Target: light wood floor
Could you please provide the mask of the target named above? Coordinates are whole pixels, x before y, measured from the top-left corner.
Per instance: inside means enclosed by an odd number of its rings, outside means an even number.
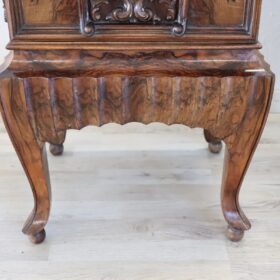
[[[130,124],[123,127],[116,125],[108,125],[100,129],[92,127],[86,128],[82,132],[70,131],[65,146],[65,155],[58,158],[49,155],[53,194],[52,214],[47,229],[47,238],[44,244],[37,246],[31,244],[21,232],[21,228],[33,205],[31,190],[2,124],[0,128],[0,280],[71,280],[75,279],[104,280],[218,280],[280,280],[280,115],[271,115],[265,132],[245,180],[241,194],[241,203],[245,212],[252,221],[252,229],[241,243],[232,243],[226,240],[223,234],[226,225],[220,209],[219,195],[223,155],[213,155],[208,152],[201,131],[179,126],[150,125]]]

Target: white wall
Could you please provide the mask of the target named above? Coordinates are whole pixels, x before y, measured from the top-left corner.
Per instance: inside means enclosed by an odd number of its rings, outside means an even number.
[[[7,53],[6,49],[5,51],[5,46],[7,43],[9,39],[9,33],[8,35],[7,25],[4,21],[4,15],[2,7],[2,5],[0,5],[0,62],[2,61],[4,57]],[[2,4],[1,2],[0,4]]]
[[[262,51],[265,56],[266,60],[271,64],[272,69],[276,75],[276,81],[274,97],[272,105],[272,111],[276,112],[280,112],[280,50],[279,52],[280,46],[280,22],[279,18],[280,10],[280,0],[262,0],[263,4],[261,21],[260,30],[259,40],[263,45],[263,49]]]
[[[277,79],[276,82],[275,93],[273,102],[272,106],[272,110],[275,111],[280,112],[280,50],[280,22],[279,18],[280,10],[280,0],[263,0],[263,8],[262,13],[260,34],[259,41],[264,44],[263,52],[267,60],[271,65],[273,70],[276,74]],[[4,12],[0,11],[0,62],[7,53],[5,46],[8,41],[8,33],[7,26],[3,20],[3,13]]]

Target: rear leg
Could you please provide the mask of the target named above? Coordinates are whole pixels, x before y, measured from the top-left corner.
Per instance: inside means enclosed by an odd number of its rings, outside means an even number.
[[[222,141],[219,139],[214,137],[208,130],[204,130],[204,135],[205,139],[208,143],[208,147],[209,151],[216,154],[221,152],[222,148]]]

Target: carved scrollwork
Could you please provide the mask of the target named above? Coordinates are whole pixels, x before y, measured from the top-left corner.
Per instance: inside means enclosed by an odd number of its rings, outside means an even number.
[[[81,25],[81,29],[84,34],[90,36],[95,32],[95,25],[118,24],[149,24],[168,25],[172,26],[171,31],[174,35],[180,36],[184,34],[186,30],[187,17],[187,13],[189,2],[189,0],[80,0],[80,13],[82,17]]]
[[[91,4],[91,13],[93,21],[98,22],[98,21],[107,22],[105,21],[113,22],[128,22],[132,23],[139,22],[162,22],[171,21],[175,20],[177,11],[177,0],[124,0],[120,1],[100,0],[90,0]],[[159,15],[158,10],[159,5],[161,8],[161,15]],[[109,13],[105,13],[109,11]]]
[[[133,13],[133,6],[130,0],[124,0],[122,6],[113,10],[111,14],[109,14],[106,18],[107,20],[122,21],[128,21],[131,17],[132,19]]]
[[[160,17],[156,16],[158,15],[150,9],[145,7],[143,4],[144,0],[139,0],[135,2],[134,13],[136,18],[140,21],[149,21],[153,19],[155,20],[153,21],[159,21],[161,20]]]
[[[100,1],[95,1],[94,5],[92,5],[92,3],[91,2],[92,7],[91,9],[91,13],[93,21],[99,21],[101,18],[100,7],[102,7],[102,5],[109,5],[109,1],[107,0],[98,0]]]

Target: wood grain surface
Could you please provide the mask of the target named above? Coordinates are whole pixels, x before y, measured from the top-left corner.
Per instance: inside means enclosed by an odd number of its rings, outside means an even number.
[[[9,48],[25,50],[32,48],[43,49],[59,48],[64,49],[81,48],[82,43],[83,48],[93,50],[110,48],[109,42],[113,42],[122,50],[128,48],[139,49],[139,43],[151,49],[162,49],[164,44],[166,50],[191,48],[195,50],[200,48],[209,47],[217,49],[227,47],[233,49],[239,48],[241,44],[243,49],[260,47],[257,39],[261,4],[261,0],[178,0],[158,1],[140,0],[142,1],[128,0],[113,1],[77,0],[5,0],[11,37]]]
[[[233,241],[240,241],[251,225],[239,205],[239,194],[241,185],[263,130],[269,110],[273,92],[274,75],[258,50],[260,46],[257,40],[261,4],[261,0],[218,0],[136,1],[54,0],[50,1],[32,0],[4,0],[11,39],[8,49],[14,50],[0,72],[0,96],[1,112],[9,135],[29,180],[34,197],[34,209],[23,229],[34,243],[41,243],[46,237],[44,228],[50,215],[51,195],[45,143],[49,141],[52,154],[61,156],[67,130],[80,129],[90,125],[101,126],[110,123],[124,124],[135,122],[146,124],[157,122],[169,125],[180,124],[193,128],[203,128],[211,151],[220,151],[222,140],[225,144],[225,158],[221,197],[222,210],[228,224],[227,237]],[[185,252],[175,260],[185,259]],[[166,252],[174,250],[172,245]],[[217,142],[220,146],[212,149]]]
[[[86,53],[76,74],[74,70],[68,70],[69,64],[61,65],[56,70],[56,65],[47,60],[43,63],[34,64],[33,53],[24,53],[30,56],[21,67],[17,77],[8,71],[2,73],[1,84],[1,95],[2,113],[12,140],[25,168],[28,177],[40,182],[30,180],[35,199],[35,208],[23,231],[39,242],[44,236],[43,227],[46,223],[49,215],[50,197],[48,175],[44,176],[47,169],[43,143],[47,142],[60,146],[65,139],[66,131],[70,129],[80,129],[89,125],[101,126],[108,123],[125,124],[131,122],[149,123],[156,122],[167,124],[183,124],[187,126],[204,128],[213,137],[224,141],[226,145],[225,167],[221,198],[224,215],[229,225],[228,236],[231,240],[240,240],[243,236],[244,230],[250,229],[250,224],[239,206],[238,197],[241,184],[262,131],[269,110],[273,87],[274,77],[258,51],[228,53],[224,52],[214,52],[214,57],[211,52],[185,53],[180,60],[178,54],[167,54],[153,53],[131,54],[129,61],[126,55],[115,53],[100,53],[100,55]],[[21,53],[11,63],[10,69],[16,69]],[[173,67],[178,71],[166,76],[166,71]],[[56,52],[49,52],[46,56],[56,57]],[[209,69],[209,61],[217,69]],[[18,131],[26,132],[26,140]],[[124,65],[120,74],[118,68]],[[29,149],[34,153],[31,159]],[[86,64],[95,66],[86,68]],[[192,65],[191,71],[186,65]],[[76,61],[70,60],[70,65]],[[250,65],[250,69],[244,67]]]

